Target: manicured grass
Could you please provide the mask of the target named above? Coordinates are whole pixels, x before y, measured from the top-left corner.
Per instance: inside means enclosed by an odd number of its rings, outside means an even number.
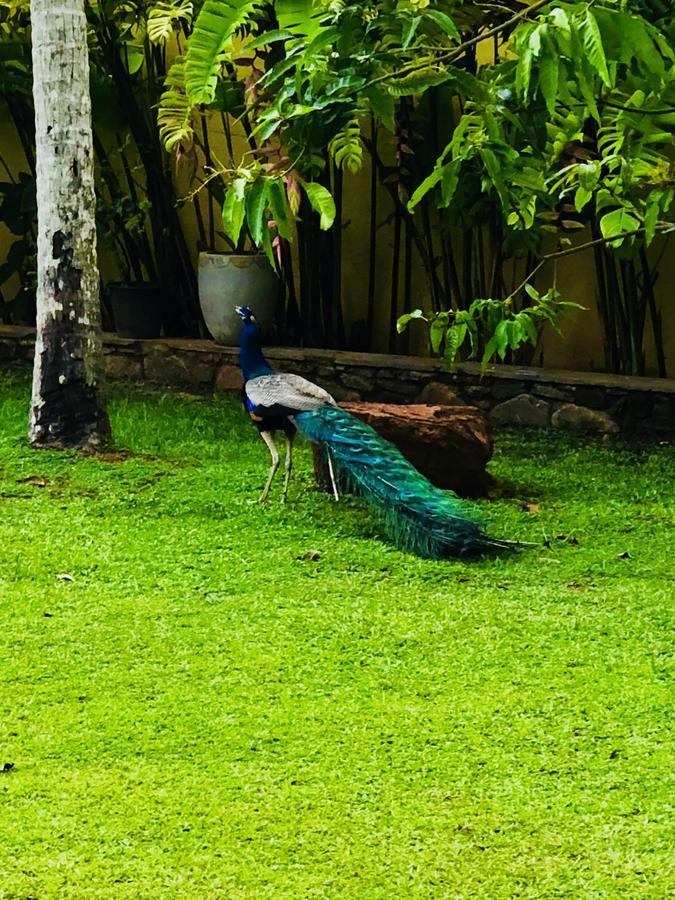
[[[23,375],[0,379],[0,764],[15,764],[0,776],[0,898],[441,898],[663,898],[675,890],[672,865],[668,658],[672,645],[672,450],[667,447],[628,448],[530,432],[500,434],[492,471],[509,484],[502,499],[485,504],[495,535],[538,541],[536,549],[498,559],[442,563],[406,557],[382,541],[369,515],[350,499],[337,505],[311,490],[309,452],[301,449],[289,505],[253,503],[265,477],[267,452],[235,402],[115,390],[110,407],[117,443],[139,455],[107,461],[28,449],[24,440],[28,387]]]

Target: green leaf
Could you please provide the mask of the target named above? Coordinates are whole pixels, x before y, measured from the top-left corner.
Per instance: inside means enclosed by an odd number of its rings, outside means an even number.
[[[256,0],[206,0],[194,23],[194,30],[188,42],[185,65],[185,85],[187,94],[193,105],[207,104],[213,101],[218,76],[222,61],[222,55],[238,28],[246,22],[256,8]]]
[[[254,130],[254,136],[258,138],[260,142],[264,142],[268,140],[282,124],[283,120],[277,110],[271,108],[265,117],[261,116],[261,120],[259,124]]]
[[[441,196],[442,200],[440,206],[443,208],[447,208],[451,202],[458,186],[462,160],[454,160],[444,167],[443,174],[441,181]]]
[[[539,76],[539,82],[542,94],[549,112],[553,113],[555,106],[558,93],[559,69],[559,58],[556,52],[550,52],[550,54],[542,57]]]
[[[245,194],[247,182],[244,177],[235,179],[226,194],[222,209],[222,215],[223,227],[225,232],[235,246],[238,242],[245,215]]]
[[[287,240],[292,240],[292,230],[289,213],[288,202],[284,186],[281,180],[277,178],[272,179],[270,178],[267,185],[267,195],[271,214],[276,224],[277,231],[281,237]]]
[[[421,16],[413,16],[403,30],[401,45],[403,49],[407,49],[415,34],[421,20]]]
[[[501,169],[496,156],[492,150],[483,146],[480,150],[480,154],[490,179],[500,199],[502,205],[505,210],[509,207],[509,201],[508,192],[501,173]]]
[[[315,212],[319,213],[320,219],[320,229],[327,230],[332,226],[336,213],[336,208],[333,198],[328,190],[323,186],[317,183],[313,182],[311,183],[303,183],[303,187],[310,203]]]
[[[457,324],[456,322],[448,331],[446,335],[446,341],[444,353],[444,358],[451,366],[455,361],[459,350],[464,342],[468,332],[468,325],[464,323]]]
[[[431,322],[430,329],[430,340],[433,353],[438,353],[446,331],[447,325],[441,320],[435,319]]]
[[[413,193],[408,203],[408,209],[411,213],[415,206],[422,200],[424,196],[438,184],[442,179],[445,168],[437,166],[432,171],[420,184]]]
[[[524,285],[524,289],[527,294],[536,304],[540,304],[542,300],[540,293],[530,284],[528,283]]]
[[[424,318],[422,309],[416,309],[410,313],[400,316],[397,321],[397,332],[401,333],[405,330],[407,326],[412,320]]]
[[[263,178],[256,181],[248,189],[246,197],[246,217],[249,231],[253,240],[258,247],[262,244],[263,236],[263,230],[266,226],[264,219],[264,215],[267,202],[267,179]]]
[[[516,69],[516,92],[522,99],[527,99],[530,84],[533,56],[532,48],[527,44],[521,47]]]
[[[574,201],[575,208],[579,213],[587,204],[592,196],[592,191],[580,185],[575,192]]]
[[[244,45],[243,51],[247,52],[282,41],[288,40],[296,37],[296,35],[287,29],[279,29],[277,30],[265,31]]]
[[[448,73],[430,66],[391,81],[387,83],[387,88],[392,95],[397,96],[408,96],[422,93],[432,86],[440,84],[448,80]]]
[[[583,44],[587,54],[587,59],[596,71],[605,85],[610,88],[611,82],[601,35],[597,21],[590,9],[587,8],[583,22]]]
[[[385,128],[393,134],[395,131],[395,102],[392,95],[384,93],[379,87],[374,86],[365,90],[364,94],[370,102],[371,109],[376,118],[381,121]]]
[[[644,217],[645,237],[647,245],[651,244],[656,232],[656,227],[661,209],[661,202],[664,191],[657,190],[652,192],[648,198]]]
[[[426,18],[430,19],[446,34],[458,42],[461,42],[461,35],[457,27],[451,18],[445,13],[436,9],[427,9],[424,12]]]
[[[261,244],[270,264],[275,271],[278,269],[277,260],[272,241],[272,235],[270,229],[265,222],[263,230]]]
[[[510,342],[510,330],[512,323],[510,320],[502,320],[497,325],[494,334],[494,339],[498,355],[503,360],[506,354],[506,350]]]
[[[636,231],[640,226],[640,222],[625,209],[621,208],[605,214],[600,220],[600,227],[603,237],[607,239],[612,238],[618,239],[610,242],[609,246],[615,248],[621,245],[625,234]]]

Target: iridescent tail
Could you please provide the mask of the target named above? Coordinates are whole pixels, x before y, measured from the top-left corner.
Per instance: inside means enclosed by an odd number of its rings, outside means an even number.
[[[494,539],[485,534],[478,519],[467,504],[435,487],[406,460],[394,445],[380,437],[371,427],[345,411],[333,406],[326,406],[312,411],[299,413],[294,417],[300,430],[308,439],[325,447],[329,452],[339,479],[353,493],[363,498],[379,515],[392,539],[401,549],[424,557],[437,559],[492,552],[514,546],[509,542]]]

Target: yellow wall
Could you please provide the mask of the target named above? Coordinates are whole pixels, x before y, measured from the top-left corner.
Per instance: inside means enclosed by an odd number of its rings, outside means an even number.
[[[580,303],[588,308],[587,312],[571,312],[564,317],[562,338],[548,328],[535,355],[547,367],[602,371],[604,364],[601,331],[596,309],[593,252],[586,251],[558,262],[557,284],[565,298]],[[343,267],[343,300],[348,334],[350,323],[364,315],[367,289],[370,173],[367,164],[356,176],[345,176],[344,221],[350,221],[344,232]],[[377,340],[374,349],[386,352],[389,342],[388,300],[391,286],[391,256],[392,228],[381,228],[378,233],[377,293],[380,300],[376,309]],[[675,373],[675,306],[672,302],[672,285],[675,280],[675,254],[668,252],[663,257],[656,287],[657,299],[664,312],[664,327],[667,359],[670,374]],[[27,169],[21,149],[5,110],[0,105],[0,154],[14,172]],[[195,215],[191,205],[186,204],[180,212],[188,243],[196,260],[198,232]],[[414,280],[414,306],[429,307],[429,299],[425,275],[418,264]],[[210,129],[216,156],[224,162],[226,158],[225,141],[212,121]],[[425,353],[426,339],[421,325],[411,335],[410,352]],[[109,255],[101,254],[101,269],[105,280],[117,278],[114,262]],[[380,221],[391,211],[391,199],[381,190],[378,199]],[[177,176],[178,191],[183,196],[189,189],[188,171],[184,166]],[[0,262],[13,239],[0,224]],[[653,349],[648,322],[648,374],[656,374]],[[553,272],[550,264],[537,279],[538,287],[551,283]],[[0,286],[7,297],[11,297],[17,288],[16,281]],[[204,192],[199,199],[206,220],[206,196]],[[243,152],[244,144],[238,142],[239,151]],[[0,179],[5,180],[6,174],[0,171]],[[581,243],[589,237],[576,238]]]

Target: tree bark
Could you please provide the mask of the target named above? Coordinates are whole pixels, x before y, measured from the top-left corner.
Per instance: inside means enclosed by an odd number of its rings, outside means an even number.
[[[102,349],[100,325],[99,277],[96,256],[95,204],[89,68],[83,0],[31,0],[33,83],[36,131],[36,170],[38,213],[37,294],[37,332],[28,438],[34,446],[55,447],[97,446],[107,438],[110,426],[99,396],[102,367]]]

